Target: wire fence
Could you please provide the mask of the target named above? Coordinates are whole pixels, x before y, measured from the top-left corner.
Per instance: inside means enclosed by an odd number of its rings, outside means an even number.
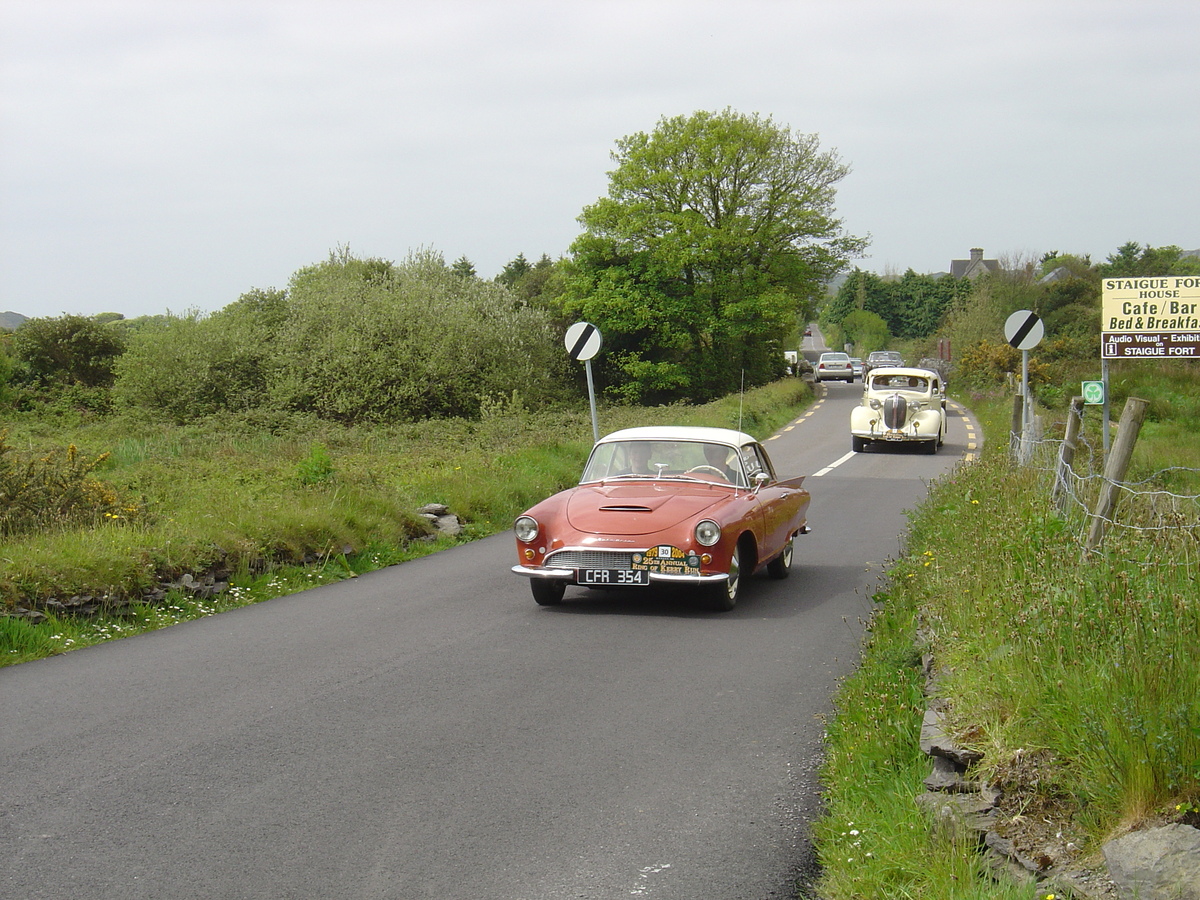
[[[1178,466],[1166,467],[1133,481],[1107,473],[1105,449],[1100,445],[1099,422],[1086,423],[1083,405],[1073,405],[1069,415],[1079,417],[1075,429],[1066,428],[1066,437],[1045,437],[1036,432],[1021,442],[1014,440],[1014,453],[1020,443],[1019,457],[1023,464],[1039,472],[1044,477],[1054,504],[1068,522],[1078,527],[1080,547],[1086,551],[1096,549],[1105,530],[1120,531],[1131,537],[1160,542],[1177,538],[1200,542],[1200,469]]]

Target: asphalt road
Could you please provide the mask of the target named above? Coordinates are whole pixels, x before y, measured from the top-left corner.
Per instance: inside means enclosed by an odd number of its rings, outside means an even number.
[[[753,578],[732,613],[700,613],[685,596],[594,594],[570,587],[562,607],[535,606],[526,581],[509,573],[516,552],[505,534],[362,577],[152,633],[0,670],[0,897],[14,898],[393,898],[397,900],[551,900],[644,897],[668,900],[751,900],[789,897],[811,862],[805,827],[816,816],[821,731],[835,685],[856,663],[871,590],[901,548],[906,510],[974,445],[974,427],[954,410],[948,443],[936,457],[898,450],[849,455],[848,418],[862,385],[827,384],[815,408],[766,445],[781,475],[809,473],[813,534],[800,538],[790,579]]]

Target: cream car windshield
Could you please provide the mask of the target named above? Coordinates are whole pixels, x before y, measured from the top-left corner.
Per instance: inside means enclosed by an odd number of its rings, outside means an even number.
[[[585,468],[581,483],[618,479],[697,479],[746,487],[747,483],[737,448],[728,445],[697,441],[665,440],[606,441],[595,448]]]
[[[898,375],[882,375],[872,378],[871,388],[875,390],[899,390],[926,393],[929,389],[929,379],[920,376]]]

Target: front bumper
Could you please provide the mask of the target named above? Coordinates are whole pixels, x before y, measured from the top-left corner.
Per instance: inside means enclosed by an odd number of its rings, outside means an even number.
[[[525,577],[555,581],[562,581],[569,584],[581,584],[578,580],[578,570],[570,568],[516,565],[511,568],[514,573]],[[729,578],[728,573],[696,574],[678,575],[651,571],[648,576],[651,583],[683,584],[687,585],[708,584],[727,582]]]
[[[872,430],[866,431],[852,430],[851,434],[856,437],[876,441],[899,442],[925,442],[937,440],[937,433],[922,433],[909,430]]]

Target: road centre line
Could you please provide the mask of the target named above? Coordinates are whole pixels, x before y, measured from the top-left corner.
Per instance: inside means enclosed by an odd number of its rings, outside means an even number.
[[[813,414],[820,405],[820,400],[817,403],[801,416],[785,427],[780,431],[767,438],[767,441],[776,440],[784,434],[792,430]]]
[[[856,455],[855,451],[850,451],[842,457],[820,470],[814,473],[811,477],[819,477],[831,471]]]

